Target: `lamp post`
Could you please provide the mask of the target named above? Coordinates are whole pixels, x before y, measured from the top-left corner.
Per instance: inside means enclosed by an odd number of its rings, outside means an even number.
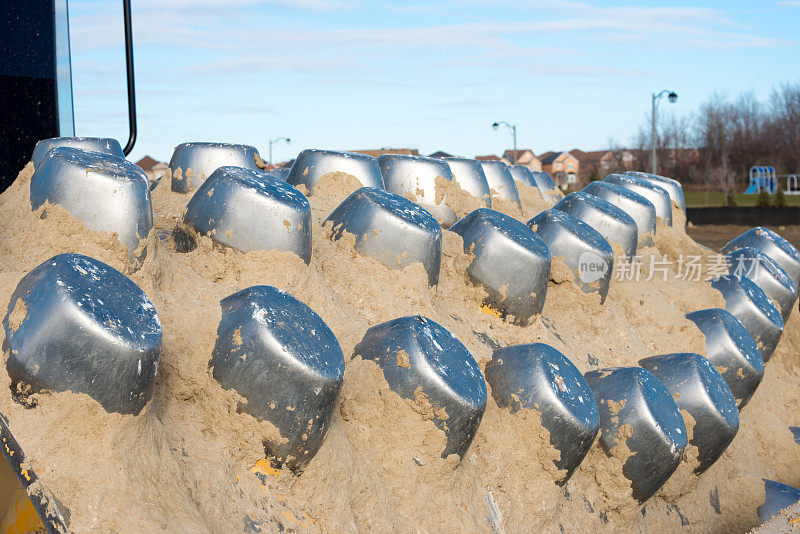
[[[287,145],[291,143],[291,139],[287,137],[280,137],[269,141],[269,164],[271,168],[273,161],[273,145],[281,141],[286,141]]]
[[[670,103],[673,103],[677,101],[678,95],[674,91],[666,90],[662,90],[661,92],[652,94],[651,120],[652,128],[652,138],[651,165],[653,174],[657,174],[656,140],[656,106],[659,99],[666,94]]]
[[[515,165],[517,161],[517,142],[516,125],[512,125],[504,121],[493,122],[492,126],[493,130],[497,130],[500,125],[504,125],[511,131],[513,138],[513,152],[512,161]]]

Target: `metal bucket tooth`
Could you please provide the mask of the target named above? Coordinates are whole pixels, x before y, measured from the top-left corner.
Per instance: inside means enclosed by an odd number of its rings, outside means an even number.
[[[765,486],[765,503],[758,507],[758,514],[762,523],[766,522],[782,510],[792,505],[800,500],[800,489],[774,481],[763,479]]]
[[[285,292],[271,286],[253,286],[229,296],[220,302],[222,315],[210,364],[213,376],[225,389],[233,389],[246,400],[240,409],[259,420],[269,421],[279,430],[283,440],[265,443],[267,452],[292,470],[302,470],[319,450],[330,425],[344,377],[344,358],[338,341],[326,323],[309,307]]]
[[[311,231],[311,209],[307,198],[291,185],[270,177],[262,172],[227,166],[215,170],[208,179],[203,182],[188,203],[184,219],[185,223],[199,233],[208,234],[215,242],[244,251],[263,250],[274,250],[294,252],[308,264],[312,254]]]
[[[419,156],[391,154],[384,154],[377,157],[386,190],[403,197],[411,194],[416,203],[424,208],[446,227],[450,226],[458,219],[454,211],[446,205],[446,195],[437,202],[436,187],[436,178],[440,177],[448,181],[452,180],[453,176],[449,166],[444,160]]]
[[[712,308],[686,314],[686,318],[693,322],[704,336],[707,355],[707,359],[722,376],[738,403],[739,411],[743,409],[757,389],[764,375],[764,361],[758,346],[742,323],[728,311],[718,308]]]
[[[663,384],[651,372],[639,367],[613,367],[589,372],[584,375],[593,393],[598,406],[601,433],[600,442],[607,454],[624,438],[624,443],[631,453],[624,463],[622,471],[624,476],[631,481],[633,497],[641,503],[649,499],[668,479],[679,465],[687,442],[687,435],[683,419],[672,396]]]
[[[612,174],[606,177],[604,181],[632,191],[644,197],[654,205],[656,212],[656,217],[660,218],[665,225],[672,226],[672,209],[671,200],[668,191],[663,187],[659,185],[655,185],[651,182],[629,175]]]
[[[679,409],[688,412],[695,422],[690,443],[698,449],[699,464],[695,470],[695,474],[701,474],[717,461],[736,435],[739,427],[739,414],[733,394],[723,378],[706,358],[696,353],[677,353],[647,357],[638,363],[658,378],[671,394]]]
[[[552,257],[563,257],[566,264],[575,274],[575,281],[585,293],[598,292],[601,296],[601,304],[605,302],[613,271],[613,249],[603,236],[590,226],[574,216],[559,210],[550,209],[545,211],[528,221],[527,225],[542,238],[549,248]]]
[[[523,184],[529,187],[537,187],[536,181],[535,181],[531,170],[527,166],[523,165],[513,164],[508,166],[510,172],[514,180]]]
[[[179,145],[175,148],[168,166],[172,173],[171,191],[182,193],[187,193],[199,187],[206,178],[210,177],[214,171],[223,166],[235,166],[256,171],[260,170],[256,162],[258,151],[252,146],[236,144],[207,142],[187,142]],[[179,168],[181,173],[175,174]]]
[[[753,247],[763,252],[783,268],[786,273],[791,277],[796,287],[800,287],[800,252],[784,238],[770,229],[762,227],[756,227],[734,238],[721,249],[721,254],[726,254],[734,250],[745,247]]]
[[[472,253],[474,257],[467,270],[472,281],[483,286],[489,294],[486,304],[495,309],[514,316],[516,324],[525,325],[531,316],[540,313],[544,305],[551,266],[551,257],[548,247],[540,237],[524,224],[511,217],[487,208],[481,208],[472,212],[449,229],[463,237],[464,253]]]
[[[154,225],[148,179],[140,168],[124,159],[97,152],[92,152],[70,147],[59,147],[49,150],[31,177],[30,188],[31,209],[35,211],[46,202],[61,205],[89,229],[117,233],[120,242],[131,252],[136,249],[141,238],[146,237]]]
[[[638,238],[638,231],[635,221],[623,210],[601,198],[582,191],[571,193],[557,203],[553,208],[574,216],[586,223],[597,231],[610,243],[617,243],[622,247],[627,259],[632,260],[636,254]]]
[[[363,186],[381,188],[385,187],[377,159],[371,156],[363,154],[314,149],[307,149],[300,152],[290,170],[286,182],[296,186],[301,184],[305,185],[312,194],[317,183],[324,175],[335,172],[342,172],[355,177]]]
[[[442,243],[442,230],[435,218],[419,205],[399,195],[376,188],[363,187],[355,191],[338,206],[327,218],[325,224],[331,223],[333,231],[331,238],[337,241],[345,231],[354,235],[356,239],[355,251],[373,257],[390,268],[400,269],[415,262],[421,262],[428,275],[430,285],[437,285],[441,265]]]
[[[121,145],[117,140],[109,138],[73,137],[57,137],[38,141],[33,151],[31,160],[34,164],[34,168],[38,168],[41,162],[49,150],[59,147],[69,147],[81,149],[87,151],[99,152],[121,158],[125,158]]]
[[[711,286],[719,291],[726,303],[725,308],[741,322],[756,342],[765,362],[770,359],[782,335],[784,324],[778,309],[766,293],[747,277],[736,275],[727,275],[716,278],[711,281]]]
[[[106,412],[138,415],[152,396],[161,348],[162,331],[160,321],[151,301],[133,281],[104,263],[86,256],[71,253],[56,255],[35,268],[21,279],[11,297],[3,324],[6,336],[3,349],[7,356],[6,366],[17,401],[31,407],[34,403],[29,394],[44,391],[85,393],[100,403]]]
[[[564,478],[559,481],[559,485],[565,484],[588,452],[599,430],[599,417],[598,408],[588,384],[580,372],[562,353],[550,346],[542,343],[533,343],[510,346],[496,350],[485,368],[486,379],[491,387],[492,395],[499,407],[510,409],[512,414],[521,409],[535,410],[540,413],[541,423],[549,432],[551,445],[562,454],[560,459],[554,462],[557,467],[566,471]]]
[[[370,328],[353,352],[366,360],[373,360],[381,367],[385,379],[392,390],[404,399],[416,400],[421,392],[434,407],[433,423],[447,436],[447,444],[441,456],[446,457],[451,454],[457,454],[462,458],[468,449],[476,433],[486,407],[487,397],[486,385],[479,367],[466,347],[446,329],[434,321],[421,316],[410,316],[392,320]]]
[[[454,180],[465,191],[471,195],[481,200],[485,207],[491,208],[491,193],[486,176],[481,165],[477,160],[466,158],[447,157],[443,159],[450,168]]]
[[[289,167],[277,167],[279,168],[270,169],[266,171],[267,175],[284,182],[287,182],[288,178],[291,168]]]
[[[766,293],[776,303],[785,325],[797,300],[797,290],[795,284],[785,271],[773,260],[763,252],[753,247],[744,247],[730,252],[726,255],[729,266],[729,273],[741,275],[750,279]]]
[[[634,171],[626,171],[623,175],[630,175],[647,181],[666,190],[670,197],[671,201],[676,203],[685,214],[686,210],[685,200],[682,185],[679,181],[666,177],[650,173]]]
[[[544,171],[533,171],[524,165],[510,165],[509,169],[515,181],[530,187],[535,187],[539,192],[543,200],[554,203],[558,202],[564,196],[558,188],[550,176]]]
[[[555,203],[565,196],[564,195],[550,175],[545,171],[531,171],[535,183],[544,199]]]
[[[653,246],[656,233],[656,211],[654,205],[646,198],[628,189],[603,181],[590,182],[582,191],[607,201],[625,212],[635,221],[637,228],[638,246]]]
[[[521,201],[517,187],[514,179],[506,164],[501,161],[481,161],[480,163],[484,171],[490,190],[493,190],[499,198],[513,202],[521,207]]]

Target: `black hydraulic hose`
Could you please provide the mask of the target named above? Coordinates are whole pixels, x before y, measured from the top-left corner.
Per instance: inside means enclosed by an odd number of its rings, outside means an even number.
[[[130,0],[123,0],[124,22],[126,60],[127,82],[128,115],[129,119],[129,137],[127,143],[123,149],[125,157],[131,152],[136,141],[137,133],[136,107],[135,98],[134,71],[132,33],[131,6]]]

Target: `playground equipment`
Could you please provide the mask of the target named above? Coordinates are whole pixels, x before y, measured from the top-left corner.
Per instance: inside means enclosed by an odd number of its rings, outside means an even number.
[[[796,194],[800,194],[800,188],[798,188],[798,178],[797,174],[790,174],[786,176],[786,187],[784,193],[789,194],[795,195]]]
[[[777,183],[774,166],[752,166],[749,172],[749,184],[748,188],[745,192],[745,194],[757,194],[765,190],[767,193],[774,194],[777,189]]]

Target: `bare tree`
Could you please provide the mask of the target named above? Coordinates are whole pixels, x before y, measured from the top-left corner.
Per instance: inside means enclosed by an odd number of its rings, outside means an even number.
[[[773,156],[783,172],[791,173],[800,171],[800,81],[792,84],[785,84],[773,91],[770,100],[769,111],[770,129],[772,134],[771,139],[774,143],[774,149]]]
[[[659,111],[657,117],[656,147],[660,173],[676,178],[690,186],[727,191],[745,186],[749,168],[754,165],[774,165],[778,174],[800,172],[800,81],[780,86],[773,91],[767,103],[760,102],[752,92],[743,93],[732,99],[721,93],[713,93],[700,107],[696,113],[678,116]],[[651,133],[651,119],[649,114],[641,123],[631,142],[635,159],[634,167],[643,170],[649,169],[649,155],[652,144]]]

